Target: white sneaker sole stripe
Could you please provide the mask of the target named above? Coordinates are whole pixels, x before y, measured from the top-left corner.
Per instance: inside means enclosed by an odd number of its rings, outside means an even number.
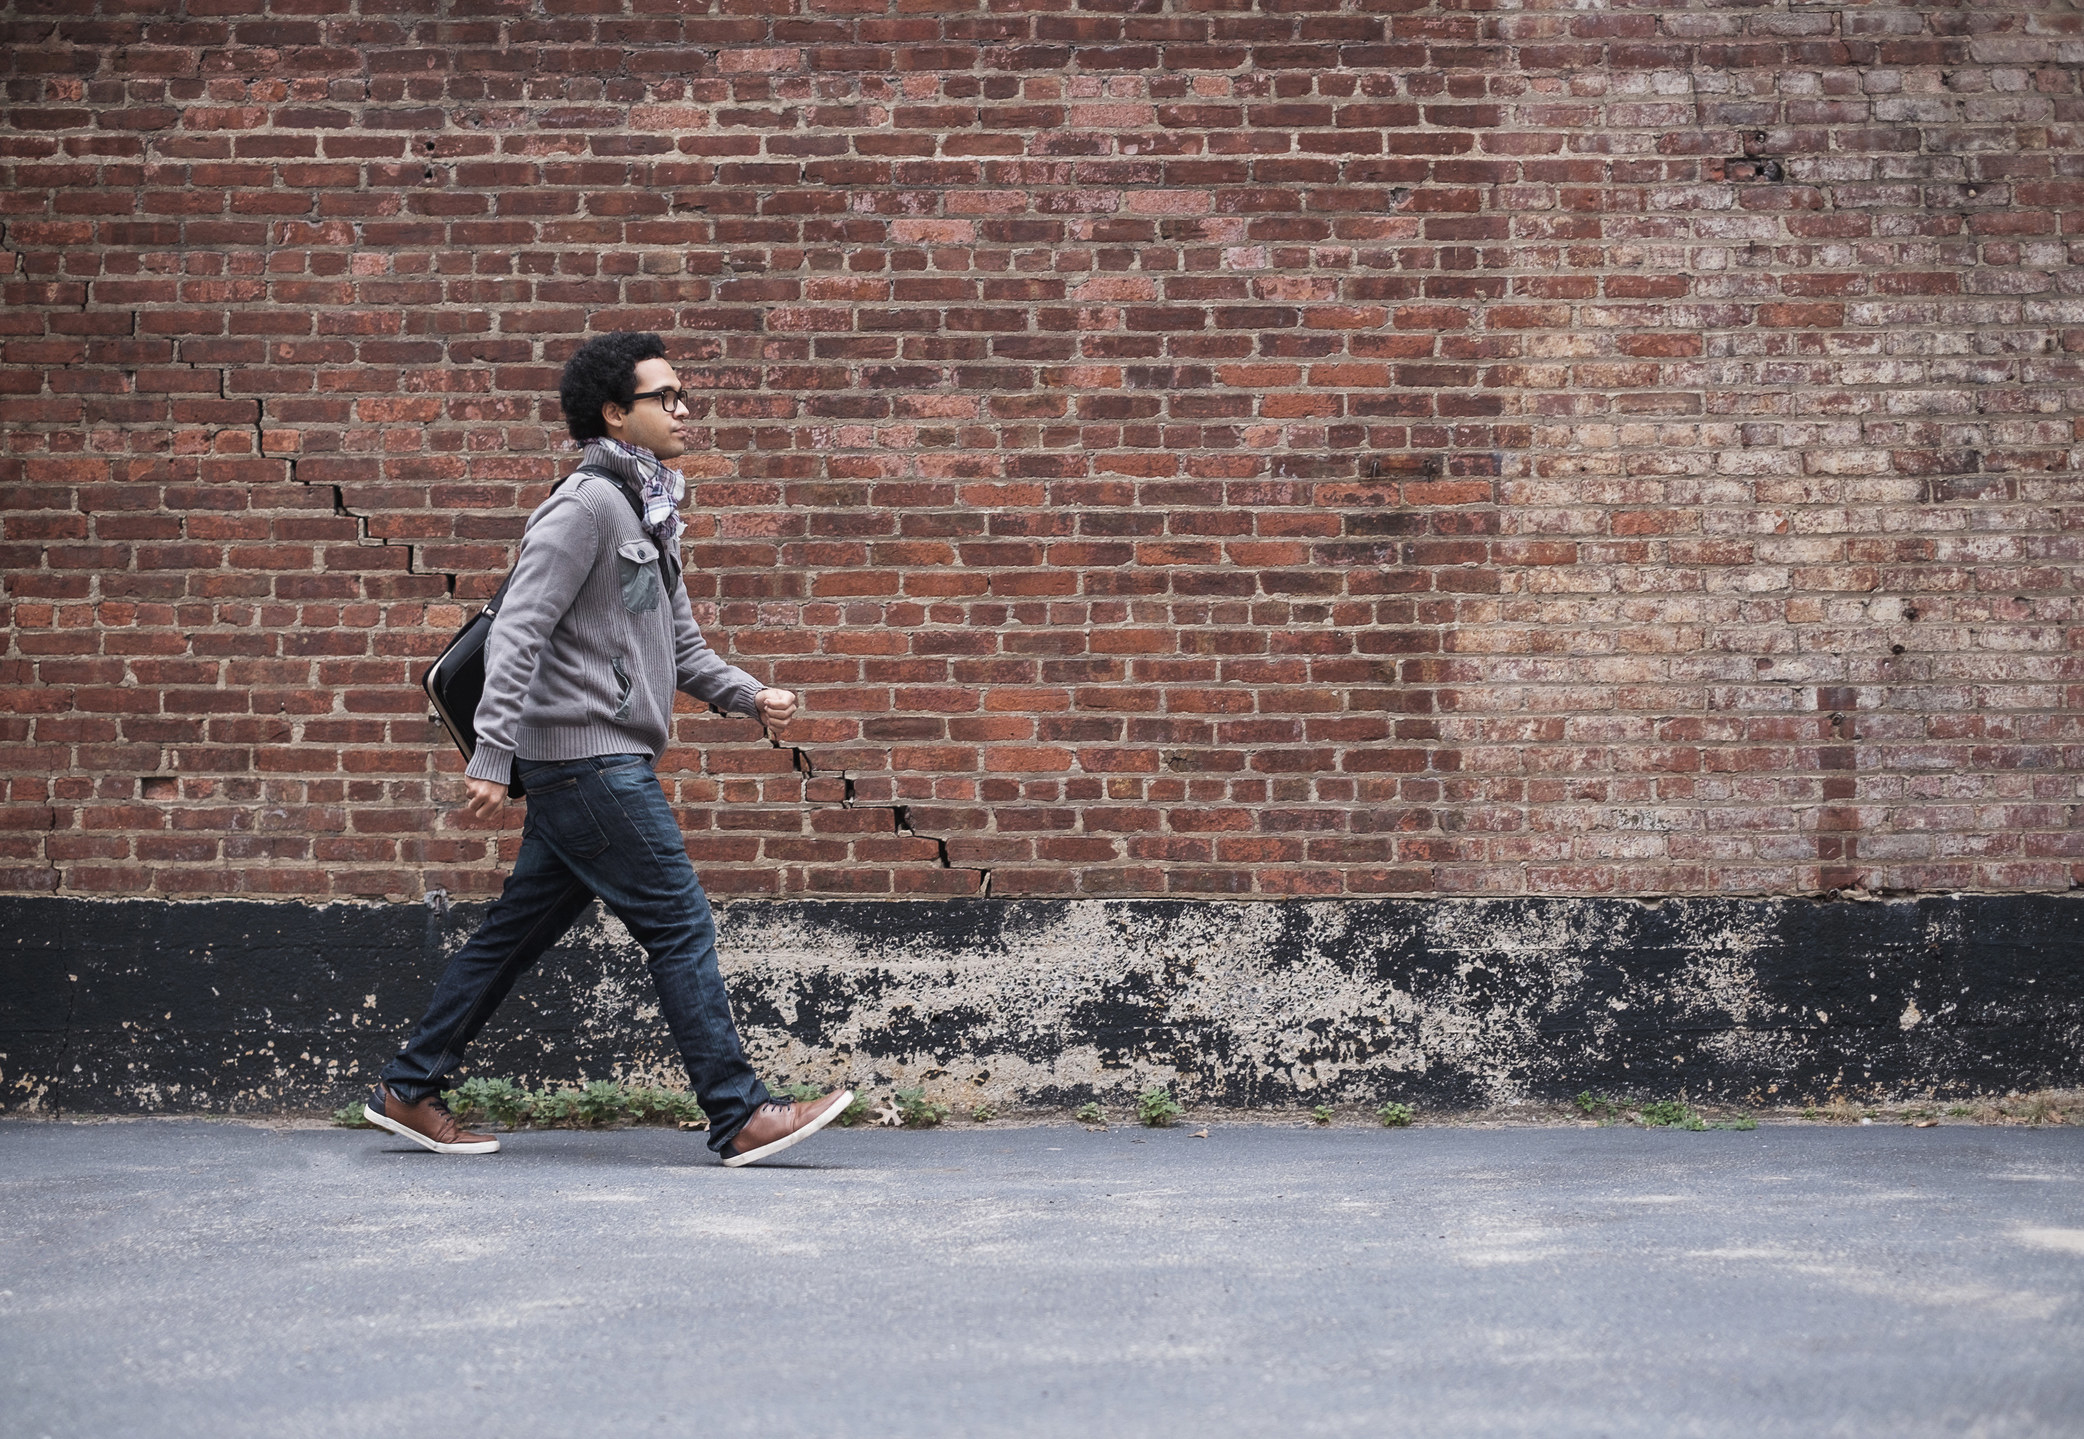
[[[811,1136],[836,1119],[853,1101],[853,1092],[847,1089],[819,1117],[783,1138],[742,1155],[727,1155],[723,1160],[725,1167],[739,1167],[783,1151]]]
[[[431,1139],[394,1121],[365,1103],[364,1117],[375,1125],[414,1142],[431,1151],[444,1154],[475,1154],[498,1152],[501,1142],[496,1138],[474,1143],[445,1144]]]

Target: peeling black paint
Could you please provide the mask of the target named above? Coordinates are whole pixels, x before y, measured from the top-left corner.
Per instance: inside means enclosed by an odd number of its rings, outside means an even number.
[[[1406,1098],[1440,1106],[1601,1091],[1793,1100],[1834,1094],[1979,1092],[2084,1083],[2084,899],[2055,896],[1961,896],[1887,902],[1541,899],[1252,904],[1188,901],[967,900],[719,905],[735,1007],[751,1048],[773,1076],[889,1081],[999,1074],[998,1103],[1058,1104],[1129,1092],[1156,1076],[1189,1101],[1244,1106]],[[446,955],[468,935],[483,908],[100,900],[0,896],[0,1104],[51,1111],[249,1111],[327,1108],[362,1090],[416,1015]],[[473,1071],[545,1082],[677,1070],[637,955],[594,915],[523,981],[473,1053]],[[1327,1011],[1286,1022],[1279,1007],[1312,983],[1327,991]],[[1022,964],[1061,1000],[994,984]]]

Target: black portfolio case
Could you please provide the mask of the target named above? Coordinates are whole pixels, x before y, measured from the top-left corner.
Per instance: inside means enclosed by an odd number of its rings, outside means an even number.
[[[438,718],[468,762],[478,745],[474,717],[485,683],[485,647],[492,625],[512,579],[510,575],[484,608],[471,618],[455,635],[423,677],[423,685]],[[509,797],[520,797],[524,790],[517,775],[509,781]]]

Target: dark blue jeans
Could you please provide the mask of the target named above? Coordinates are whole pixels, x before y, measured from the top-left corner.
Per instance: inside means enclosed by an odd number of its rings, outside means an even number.
[[[385,1084],[412,1103],[443,1090],[469,1045],[517,981],[599,896],[645,950],[661,1008],[710,1125],[709,1148],[720,1151],[770,1094],[749,1064],[735,1027],[717,962],[713,914],[685,852],[683,838],[646,755],[610,755],[569,762],[514,762],[527,790],[527,818],[516,866],[482,924],[448,963],[425,1015],[409,1040],[381,1073]]]

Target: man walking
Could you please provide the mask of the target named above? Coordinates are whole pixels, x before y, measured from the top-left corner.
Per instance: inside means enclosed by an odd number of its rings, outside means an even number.
[[[466,769],[469,814],[490,819],[506,800],[510,777],[525,788],[528,809],[516,866],[481,926],[451,960],[416,1031],[386,1067],[364,1114],[373,1123],[442,1154],[493,1153],[499,1139],[461,1129],[440,1096],[466,1048],[516,982],[598,896],[644,948],[667,1022],[711,1127],[709,1145],[732,1167],[777,1154],[831,1122],[853,1098],[849,1090],[790,1104],[773,1099],[744,1056],[717,964],[713,918],[653,769],[668,741],[675,688],[779,732],[797,712],[793,693],[763,686],[710,650],[695,625],[678,558],[683,478],[664,463],[686,452],[683,391],[657,334],[615,333],[590,341],[574,354],[563,373],[559,394],[570,434],[586,446],[582,464],[530,517],[508,591],[487,639],[485,687],[475,718],[479,744]]]

